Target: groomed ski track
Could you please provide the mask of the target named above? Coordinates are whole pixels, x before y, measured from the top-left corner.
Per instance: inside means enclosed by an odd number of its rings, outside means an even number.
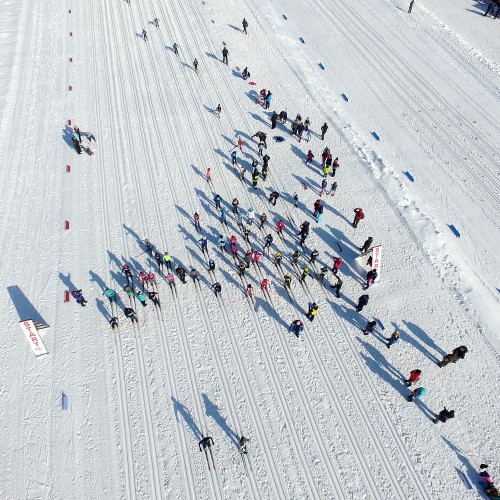
[[[318,195],[318,166],[304,167],[303,156],[309,145],[297,142],[280,126],[271,132],[268,115],[255,103],[252,89],[271,88],[276,96],[271,108],[311,116],[316,131],[323,119],[320,103],[297,83],[297,72],[266,37],[266,24],[257,22],[259,0],[220,5],[192,0],[154,1],[92,0],[85,5],[51,0],[22,7],[21,19],[26,27],[18,36],[12,81],[0,130],[0,161],[11,170],[2,176],[4,208],[0,250],[8,263],[9,292],[0,312],[16,335],[4,345],[0,361],[5,367],[0,392],[10,398],[0,414],[4,435],[0,453],[6,476],[0,483],[1,498],[248,499],[329,498],[412,499],[446,498],[451,481],[464,498],[477,498],[452,475],[460,456],[453,443],[476,451],[474,436],[484,436],[484,454],[492,456],[494,432],[483,417],[496,406],[453,384],[460,370],[469,370],[472,384],[481,385],[483,371],[473,374],[472,366],[498,366],[498,358],[424,254],[415,235],[379,187],[364,162],[367,152],[349,144],[344,131],[330,127],[328,142],[342,159],[342,194],[330,199],[324,195],[325,219],[311,230],[301,262],[314,247],[321,251],[316,266],[330,265],[338,241],[345,250],[343,301],[335,299],[328,286],[309,279],[306,286],[299,285],[296,269],[284,257],[282,269],[294,275],[294,301],[290,301],[271,257],[278,249],[287,257],[296,247],[295,233]],[[447,159],[459,160],[476,129],[447,107],[447,102],[346,5],[342,8],[352,27],[338,20],[327,2],[305,2],[355,45],[377,69],[382,82],[421,123],[441,139]],[[400,244],[401,251],[386,254],[383,283],[370,290],[371,303],[361,315],[352,311],[366,273],[355,247],[372,230],[388,249]],[[461,342],[478,346],[475,355],[444,372],[426,364],[426,385],[433,388],[423,406],[406,403],[403,381],[415,363],[427,363]],[[251,136],[259,129],[267,131],[271,173],[255,192],[248,181],[241,182],[230,164],[229,152],[239,134],[246,142],[238,161],[249,167],[257,152]],[[135,271],[154,270],[162,308],[131,302],[140,320],[134,325],[119,310],[129,303],[120,269],[124,261]],[[217,250],[217,234],[237,234],[242,249],[263,247],[265,232],[275,236],[271,251],[240,280],[232,257]],[[197,268],[201,282],[182,284],[176,275],[176,291],[171,290],[140,242],[147,237],[162,252],[167,250],[188,270]],[[18,316],[37,310],[51,325],[44,338],[50,355],[35,359],[25,344],[18,341]],[[475,143],[484,161],[462,166],[474,181],[474,190],[493,198],[499,187],[493,172],[495,149],[482,138]],[[429,428],[429,415],[450,398],[478,417],[459,430]],[[269,214],[264,233],[253,225],[250,245],[245,244],[229,207],[233,197],[239,198],[241,210]],[[95,155],[75,155],[66,123],[67,119],[96,135]],[[349,226],[353,205],[381,212],[384,223],[364,221],[356,231]],[[202,254],[192,219],[195,210],[201,214],[202,234],[209,238],[209,255],[217,264],[214,276],[207,272],[208,256]],[[359,330],[374,313],[384,319],[387,329],[378,336],[364,337]],[[382,335],[397,326],[410,340],[389,351],[382,345]],[[197,442],[204,436],[213,436],[215,467],[208,468]],[[82,288],[88,307],[63,303],[64,290]],[[241,434],[251,438],[248,447],[252,467],[244,468],[237,446]],[[228,211],[228,226],[222,225],[212,200],[219,192]],[[257,87],[248,87],[234,67],[244,68],[247,60]],[[308,324],[298,340],[286,330],[296,317]],[[308,303],[315,301],[322,307],[313,324],[304,318]],[[303,181],[309,186],[295,210],[289,200]],[[414,324],[441,336],[418,342]],[[112,306],[102,292],[106,285],[118,291],[118,304]],[[262,294],[259,283],[265,275],[271,279],[271,299]],[[248,39],[235,28],[244,16],[251,22]],[[230,49],[229,68],[219,60],[223,39]],[[286,220],[284,241],[273,232],[277,221]],[[433,319],[428,322],[409,305],[411,298]],[[274,188],[282,194],[275,208],[266,199]],[[69,396],[70,411],[60,411],[61,391]],[[436,294],[450,301],[446,311],[434,305]],[[108,322],[118,309],[119,330],[112,333]],[[254,285],[255,303],[245,297],[245,283]],[[209,285],[221,281],[222,295],[216,298]],[[287,138],[283,145],[272,143],[274,132]],[[495,131],[498,125],[493,113],[484,117]],[[32,304],[19,309],[20,293]],[[210,166],[214,183],[207,183],[204,173]],[[219,120],[213,111],[219,102],[224,110]],[[441,114],[419,113],[420,108],[434,108]],[[177,57],[170,48],[175,40],[181,47]],[[31,202],[17,200],[26,188]],[[200,63],[198,75],[191,67],[195,56]],[[315,137],[311,145],[318,153],[322,143]],[[148,42],[136,35],[147,28]],[[66,219],[72,224],[69,232],[61,230]],[[394,78],[392,67],[400,67],[400,79]],[[438,388],[449,382],[446,398]],[[490,391],[497,391],[500,382],[492,380]],[[417,97],[403,91],[410,83]],[[409,272],[397,274],[402,261]],[[149,23],[158,16],[160,28]],[[26,245],[26,231],[34,236]],[[424,273],[425,283],[415,282]]]

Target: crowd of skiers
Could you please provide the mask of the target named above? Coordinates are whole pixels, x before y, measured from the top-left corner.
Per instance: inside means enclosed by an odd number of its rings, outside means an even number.
[[[310,231],[310,221],[305,220],[296,231],[296,251],[285,257],[280,251],[270,252],[274,242],[273,231],[281,239],[285,239],[286,222],[280,218],[273,227],[265,213],[257,215],[251,206],[243,215],[237,197],[228,203],[247,250],[242,249],[235,234],[224,236],[228,231],[228,211],[221,196],[217,192],[213,198],[215,209],[220,211],[221,233],[217,240],[217,249],[222,253],[231,253],[246,296],[254,301],[253,285],[245,280],[247,271],[253,266],[259,269],[262,256],[267,255],[277,268],[277,286],[281,286],[292,296],[292,273],[283,269],[283,258],[289,262],[297,275],[299,284],[305,287],[308,280],[315,279],[324,287],[324,277],[331,272],[335,282],[329,285],[336,298],[341,298],[342,285],[341,270],[344,261],[340,256],[334,255],[330,270],[326,265],[316,266],[319,255],[317,248],[304,254],[304,246]],[[122,302],[114,289],[105,286],[102,293],[108,300],[111,310],[110,325],[113,331],[119,329],[118,302],[122,305],[123,315],[133,323],[138,323],[138,316],[134,308],[139,304],[143,307],[148,306],[148,299],[156,307],[161,307],[156,274],[152,271],[137,270],[133,273],[128,264],[123,263],[121,270],[124,282],[122,288],[128,300]],[[195,286],[200,283],[200,274],[194,267],[187,269],[168,252],[161,252],[146,239],[142,242],[159,276],[163,277],[174,295],[176,291],[176,277],[185,285],[190,277]],[[311,209],[312,219],[317,223],[321,222],[324,211],[323,194],[335,196],[338,185],[336,180],[328,190],[328,178],[335,177],[340,166],[339,156],[334,158],[327,145],[321,153],[321,164],[317,162],[318,172],[322,178],[318,197]],[[251,176],[253,189],[257,189],[259,181],[267,181],[270,158],[268,152],[267,134],[260,130],[250,137],[256,139],[258,159],[253,159]],[[215,275],[216,266],[214,259],[210,257],[207,236],[202,236],[199,241],[201,253],[207,258],[208,285],[217,298],[222,294],[222,285]],[[309,145],[313,135],[310,117],[304,120],[298,112],[294,120],[290,120],[290,132],[300,143],[304,137]],[[465,358],[466,346],[460,346],[445,356],[439,364],[441,368]],[[271,114],[271,129],[276,129],[278,122],[285,127],[289,123],[287,110]],[[419,384],[423,373],[421,369],[412,369],[404,383],[408,387]],[[304,334],[305,324],[301,319],[293,319],[288,331],[298,337]],[[444,408],[433,419],[434,423],[444,423],[455,417],[455,411]],[[311,323],[318,315],[321,307],[313,300],[308,306],[305,316]],[[420,385],[410,391],[407,397],[409,402],[421,399],[427,392],[426,388]],[[366,274],[364,290],[369,289],[378,279],[378,270],[372,267]],[[231,163],[235,169],[239,169],[237,149],[243,152],[244,142],[242,138],[238,138],[238,142],[231,154]],[[273,97],[271,90],[262,89],[259,93],[264,110],[270,108]],[[365,216],[364,210],[359,207],[353,209],[352,227],[356,229]],[[385,339],[388,350],[400,341],[401,335],[397,329]],[[363,257],[372,251],[373,239],[370,235],[358,249]],[[81,132],[75,127],[71,139],[77,152],[81,153]],[[484,472],[480,474],[487,485],[487,494],[498,494],[488,473]],[[270,294],[270,279],[260,274],[260,288],[264,296]],[[356,312],[362,312],[369,302],[369,295],[365,293],[357,299]],[[81,307],[87,304],[81,290],[72,290],[71,295]],[[279,191],[274,190],[269,193],[268,203],[275,208],[280,197]],[[365,335],[373,333],[378,323],[374,320],[370,320],[362,330]],[[205,437],[199,442],[200,450],[208,450],[213,443],[212,437]],[[250,239],[253,224],[262,232],[262,245],[260,250],[257,236]],[[200,213],[196,212],[192,219],[197,232],[202,233]],[[325,121],[316,137],[324,140],[329,127]],[[309,148],[305,161],[306,165],[314,165],[315,154]],[[225,44],[222,50],[222,62],[228,66],[229,51]],[[248,439],[242,436],[240,442],[240,451],[247,454],[246,443]],[[238,177],[244,182],[246,169],[243,164],[238,171]],[[251,76],[246,66],[241,74],[244,81]],[[498,2],[493,1],[485,14],[493,12],[494,4],[499,9]],[[298,208],[298,194],[293,193],[293,206]],[[220,117],[223,108],[218,104],[214,113]],[[243,33],[247,34],[248,22],[243,18]],[[207,172],[207,181],[212,185],[211,168]],[[178,55],[179,45],[174,42],[173,52]],[[142,38],[147,42],[147,32],[143,29]],[[198,71],[198,62],[195,58],[193,68]],[[371,268],[373,258],[369,256],[367,263]],[[154,24],[159,28],[159,20],[155,17]],[[299,265],[299,259],[304,259],[303,263]]]

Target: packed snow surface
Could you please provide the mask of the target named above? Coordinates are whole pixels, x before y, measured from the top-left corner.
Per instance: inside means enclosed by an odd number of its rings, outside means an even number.
[[[500,316],[499,312],[500,184],[500,21],[483,15],[488,4],[465,0],[417,0],[410,15],[407,2],[396,0],[176,0],[0,1],[0,169],[2,278],[0,377],[0,499],[144,499],[177,498],[276,499],[430,499],[485,498],[477,473],[480,463],[489,463],[492,476],[500,479],[498,444]],[[241,258],[248,249],[262,251],[267,233],[275,239],[268,252],[240,278],[235,258],[218,250],[218,236],[237,235]],[[199,270],[200,282],[177,280],[174,292],[143,242],[148,239],[159,253],[170,252],[177,266]],[[142,289],[137,273],[152,270],[162,307],[127,296],[122,264],[133,270],[135,288]],[[383,250],[378,283],[363,292],[369,265],[358,249],[370,235]],[[326,145],[341,164],[321,195],[325,211],[319,223],[311,215],[323,181],[321,155]],[[50,327],[38,331],[48,353],[36,358],[18,322],[29,318]],[[252,188],[252,160],[259,159],[257,131],[266,132],[269,175]],[[230,206],[235,197],[246,221],[251,207],[256,214],[247,243]],[[311,139],[290,134],[296,113],[310,119]],[[469,349],[464,359],[440,368],[441,358],[463,344]],[[342,256],[340,299],[331,287],[337,280],[331,270],[334,256]],[[289,121],[271,130],[271,115],[286,109]],[[71,142],[75,125],[84,131],[80,156]],[[65,301],[66,291],[81,290],[87,305]],[[443,407],[455,410],[454,420],[431,423]],[[302,249],[296,236],[304,220],[312,227]],[[201,452],[197,443],[205,436],[213,437],[212,455]],[[409,403],[406,398],[416,386],[428,389],[423,398]],[[409,390],[403,382],[418,367],[422,378]],[[306,325],[299,338],[287,330],[296,318]],[[225,226],[213,199],[217,193],[228,212]],[[261,88],[272,91],[270,109],[262,107]],[[366,212],[357,229],[351,226],[357,206]],[[321,308],[312,323],[305,316],[313,301]],[[355,309],[360,295],[369,294],[369,303],[360,313]],[[240,436],[249,438],[247,457],[239,455]],[[386,339],[396,329],[402,338],[388,349]],[[130,305],[139,316],[133,324],[122,311]],[[103,293],[106,286],[118,291],[115,305]],[[370,320],[378,320],[374,332],[364,336],[362,330]],[[293,276],[290,294],[282,285],[285,273]],[[307,263],[313,249],[320,251],[315,267]],[[286,222],[282,239],[274,230],[279,220]],[[322,283],[315,278],[323,265],[329,269]],[[271,281],[269,295],[260,290],[264,277]],[[302,267],[309,267],[312,274],[299,284]],[[267,201],[273,190],[281,194],[275,206]],[[302,254],[296,267],[289,260],[296,249]],[[210,286],[218,280],[223,290],[218,298]],[[202,236],[208,237],[208,255],[199,246]],[[194,228],[194,212],[200,213],[201,231]],[[254,288],[253,301],[244,294],[248,283]],[[108,321],[116,315],[120,327],[113,331]],[[227,47],[229,64],[222,64],[222,47]],[[274,264],[275,253],[283,253],[281,268]],[[237,150],[237,168],[231,164],[230,151]],[[261,230],[257,220],[265,212],[268,220]],[[240,75],[246,66],[252,75],[246,81]],[[309,148],[315,157],[311,165],[305,162]],[[215,272],[208,272],[208,259],[215,260]],[[320,127],[326,122],[329,127],[322,141]]]

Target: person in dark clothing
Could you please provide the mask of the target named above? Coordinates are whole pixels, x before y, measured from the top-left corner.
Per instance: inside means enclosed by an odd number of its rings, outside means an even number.
[[[356,229],[358,225],[360,220],[364,219],[365,216],[362,208],[358,208],[354,209],[355,214],[354,219],[352,225]]]
[[[198,62],[196,58],[195,58],[193,62],[193,66],[195,71],[197,72],[198,68]]]
[[[219,282],[215,282],[211,287],[214,291],[214,292],[217,297],[220,292],[221,294],[221,286]]]
[[[366,280],[366,284],[364,288],[365,290],[369,288],[377,278],[378,277],[378,273],[376,269],[371,269],[373,270],[368,271]]]
[[[319,255],[319,251],[316,249],[315,249],[311,252],[310,256],[310,260],[309,258],[311,264],[314,264],[316,260]]]
[[[376,321],[373,320],[368,322],[367,323],[364,329],[362,330],[365,335],[367,335],[371,333],[373,333],[373,331],[376,325]]]
[[[337,283],[333,285],[330,285],[331,288],[335,290],[337,299],[338,298],[340,298],[340,291],[342,287],[343,282],[338,276],[337,278]]]
[[[186,272],[184,268],[180,266],[178,266],[176,270],[176,273],[179,277],[182,283],[186,284]]]
[[[328,126],[326,122],[325,122],[321,128],[321,130],[322,134],[321,139],[324,140],[324,137],[328,129]]]
[[[289,331],[293,333],[298,337],[301,332],[303,332],[304,328],[304,324],[302,321],[298,320],[294,320],[291,324],[289,328]]]
[[[211,448],[212,445],[214,445],[214,441],[213,441],[212,437],[202,437],[204,438],[200,441],[199,442],[199,447],[200,451],[206,450],[204,449],[206,448]]]
[[[110,321],[110,325],[113,331],[119,328],[118,319],[117,317],[112,317]]]
[[[153,291],[149,291],[151,292],[148,292],[148,298],[153,302],[155,306],[160,306],[160,302],[158,297],[158,293]]]
[[[445,406],[444,408],[438,415],[437,414],[435,419],[433,419],[433,423],[437,424],[440,421],[444,423],[448,420],[452,418],[454,418],[455,414],[454,410],[447,410]]]
[[[221,210],[221,203],[222,199],[220,195],[218,194],[216,194],[213,199],[214,199],[215,204],[217,209]]]
[[[72,141],[74,146],[77,151],[78,154],[82,154],[81,147],[79,142],[73,135],[71,139]]]
[[[312,322],[314,319],[319,309],[319,306],[315,303],[314,303],[309,306],[308,314],[307,312],[306,317]]]
[[[445,366],[450,363],[455,363],[460,359],[464,359],[465,355],[468,351],[466,347],[464,346],[460,346],[456,348],[455,348],[451,354],[448,354],[443,357],[443,359],[438,365],[440,368]]]
[[[362,247],[360,249],[361,253],[365,254],[370,248],[373,242],[373,238],[370,236],[364,243]]]
[[[273,114],[271,118],[271,128],[273,129],[277,128],[276,127],[278,116],[276,112],[273,112]]]
[[[244,18],[242,22],[243,31],[246,35],[247,33],[247,31],[248,23],[245,18]]]
[[[269,198],[269,202],[274,206],[276,206],[277,199],[280,197],[279,193],[275,191],[274,191],[270,194]]]
[[[228,64],[228,51],[227,47],[224,47],[222,51],[223,59],[223,64],[224,62],[227,66]]]
[[[135,322],[139,323],[138,322],[138,319],[135,312],[132,308],[128,307],[127,306],[124,310],[124,313],[126,317],[130,319],[132,323]]]
[[[270,248],[271,245],[273,241],[273,238],[271,234],[268,234],[265,239],[264,251],[266,248]]]
[[[82,294],[82,290],[74,290],[70,292],[74,299],[75,297],[76,302],[82,306],[86,306],[87,301],[84,298]]]
[[[286,124],[287,120],[287,112],[285,111],[281,111],[279,115],[279,120],[282,124]]]
[[[414,1],[415,0],[411,0],[408,11],[408,13],[411,13],[413,7]]]
[[[369,299],[369,295],[365,294],[361,296],[360,296],[358,300],[358,304],[356,310],[360,313],[363,309],[368,303]]]
[[[250,72],[249,72],[247,67],[245,67],[242,73],[242,77],[245,81],[246,80],[250,77]]]

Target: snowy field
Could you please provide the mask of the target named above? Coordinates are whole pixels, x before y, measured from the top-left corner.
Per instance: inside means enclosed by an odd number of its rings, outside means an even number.
[[[0,499],[278,499],[431,499],[486,498],[477,476],[480,463],[490,463],[492,477],[500,478],[498,445],[500,317],[499,311],[500,185],[500,20],[482,16],[488,5],[469,0],[416,0],[412,14],[401,0],[203,0],[0,1],[0,166],[2,263],[0,417]],[[161,308],[127,297],[121,268],[126,262],[135,275],[151,269],[156,275]],[[240,279],[234,258],[218,249],[218,235],[237,236],[241,255],[249,248],[263,250],[265,235],[274,235],[270,251]],[[160,253],[171,252],[177,266],[199,270],[200,283],[177,281],[173,292],[142,242],[147,237]],[[326,145],[338,160],[336,195],[323,193],[324,214],[320,223],[311,217],[323,176],[320,157]],[[361,257],[358,249],[370,235],[383,248],[379,282],[364,291],[369,255]],[[251,188],[251,163],[258,158],[258,130],[267,133],[269,176]],[[39,331],[48,353],[36,358],[18,323],[28,318],[51,326]],[[249,209],[268,218],[262,231],[253,223],[247,244],[230,207],[235,196],[246,219]],[[342,257],[340,299],[330,287],[337,280],[330,270],[321,284],[315,271]],[[299,141],[289,129],[297,113],[310,118],[313,139]],[[95,136],[96,142],[82,141],[94,154],[77,154],[71,140],[74,125]],[[441,368],[436,363],[461,344],[469,348],[465,359]],[[301,286],[299,275],[313,249],[320,251],[316,266]],[[214,438],[212,467],[197,445],[204,435]],[[221,224],[213,198],[217,192],[228,211],[228,225]],[[454,419],[434,425],[431,420],[445,407],[456,411]],[[302,249],[295,233],[306,219],[312,228]],[[229,156],[239,137],[245,142],[235,171]],[[81,289],[88,305],[65,301],[66,291]],[[271,114],[287,109],[288,122],[271,129]],[[412,369],[422,369],[422,378],[409,390],[404,383]],[[268,110],[258,102],[262,87],[274,94]],[[296,318],[306,325],[298,338],[287,330]],[[422,400],[405,400],[416,386],[428,389]],[[355,229],[351,224],[356,206],[364,209],[365,217]],[[388,350],[385,339],[397,328],[402,338]],[[312,301],[321,307],[312,323],[305,316]],[[106,286],[118,291],[116,306],[102,294]],[[247,458],[239,455],[240,436],[249,438]],[[134,325],[122,311],[131,305],[140,320]],[[357,313],[357,299],[367,292],[369,304]],[[283,274],[292,275],[292,295],[283,287]],[[372,335],[361,331],[374,318],[378,323]],[[285,222],[283,239],[273,230],[280,219]],[[260,291],[263,278],[271,280],[269,296]],[[266,201],[272,191],[281,194],[275,207]],[[297,268],[289,260],[297,248],[302,252]],[[220,298],[209,288],[217,280],[223,288]],[[208,237],[208,256],[200,249],[200,237]],[[200,213],[201,234],[194,228],[193,213]],[[281,270],[273,263],[276,252],[284,254]],[[253,302],[244,294],[248,282],[254,287]],[[111,331],[109,320],[116,314],[120,329]],[[224,43],[229,52],[229,65],[221,63]],[[309,149],[316,155],[312,165],[304,163]],[[244,66],[252,73],[247,82],[240,77]],[[243,16],[249,21],[248,34],[241,32]],[[215,273],[208,273],[208,259],[215,260]],[[322,142],[319,127],[330,125]],[[240,166],[248,171],[241,182]]]

